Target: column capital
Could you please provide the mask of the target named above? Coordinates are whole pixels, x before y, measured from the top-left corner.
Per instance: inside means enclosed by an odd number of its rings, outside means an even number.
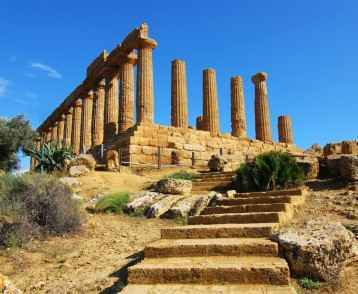
[[[207,68],[203,70],[203,73],[214,73],[215,74],[216,73],[215,69],[211,68]]]
[[[72,114],[73,112],[73,107],[72,106],[67,110],[66,114]]]
[[[64,115],[63,113],[60,117],[60,121],[64,121],[66,117],[65,113]]]
[[[133,50],[132,53],[131,51],[125,59],[125,62],[123,63],[136,64],[137,62],[137,55]]]
[[[259,83],[267,80],[268,76],[268,74],[264,72],[259,72],[253,76],[251,77],[252,81],[255,85]]]
[[[103,78],[98,82],[97,89],[103,88],[101,89],[104,89],[106,85],[106,80],[107,79]]]
[[[56,126],[58,126],[58,121],[56,120],[53,125]]]
[[[180,59],[175,59],[170,62],[173,64],[185,64],[185,61]]]
[[[93,99],[94,95],[94,91],[92,90],[90,90],[87,94],[84,99]]]
[[[157,43],[154,39],[146,38],[142,38],[138,40],[138,47],[141,48],[149,48],[153,49],[157,47]]]
[[[231,77],[231,82],[236,83],[238,83],[243,82],[243,78],[242,77],[238,75],[239,76],[235,76]]]
[[[76,100],[74,104],[74,107],[81,107],[82,105],[82,98],[81,100],[80,98]]]

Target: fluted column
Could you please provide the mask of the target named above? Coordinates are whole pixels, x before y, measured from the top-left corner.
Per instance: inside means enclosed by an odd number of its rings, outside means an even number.
[[[82,109],[82,118],[81,139],[81,150],[84,154],[85,153],[92,147],[92,121],[93,115],[92,117],[93,105],[93,92],[91,89],[88,94],[83,98]]]
[[[245,102],[244,98],[243,87],[243,81],[241,76],[231,77],[231,118],[232,136],[243,138],[247,138],[246,125]]]
[[[107,141],[114,137],[117,133],[118,127],[118,97],[119,99],[118,92],[118,76],[114,75],[106,78],[106,85],[105,108],[105,137]]]
[[[61,144],[63,144],[64,140],[64,136],[65,120],[66,116],[64,114],[60,116],[60,119],[58,125],[58,142]]]
[[[73,107],[74,107],[73,121],[72,136],[72,145],[73,151],[75,154],[79,154],[80,152],[81,137],[81,133],[82,105],[82,100],[78,99],[75,103]]]
[[[291,120],[289,116],[284,115],[278,117],[278,126],[279,138],[279,142],[290,144],[293,144],[292,124]]]
[[[172,126],[177,127],[187,128],[188,126],[187,96],[187,88],[186,75],[185,62],[181,60],[173,60],[172,63],[171,73],[172,77],[171,84],[171,122]]]
[[[216,78],[216,74],[215,70],[211,69],[205,69],[203,72],[203,117],[205,128],[205,130],[210,131],[211,135],[215,136],[219,135],[219,125],[218,102],[217,93]]]
[[[70,107],[67,112],[66,115],[65,125],[64,136],[64,142],[65,146],[71,146],[72,135],[72,131],[73,113],[73,107]]]
[[[203,116],[198,116],[196,119],[196,129],[199,130],[205,130],[205,125]]]
[[[272,141],[272,137],[270,121],[269,105],[268,100],[267,87],[267,83],[266,83],[268,75],[264,72],[260,72],[252,77],[252,81],[255,86],[255,121],[256,139],[263,141]]]
[[[52,139],[52,129],[50,126],[46,132],[46,143],[49,143]]]
[[[92,135],[93,146],[95,146],[103,144],[104,132],[104,120],[105,98],[105,80],[103,79],[99,82],[95,95],[94,99],[93,120],[93,137]]]
[[[56,121],[53,125],[52,129],[52,133],[51,140],[56,143],[58,142],[58,122]]]
[[[137,77],[137,96],[136,100],[137,123],[153,123],[154,94],[153,83],[153,68],[152,53],[153,49],[157,45],[155,41],[150,39],[143,39],[138,50]]]
[[[136,61],[136,57],[134,54],[130,54],[127,59],[125,63],[121,65],[120,72],[120,84],[119,107],[119,132],[122,132],[133,126],[134,122],[134,76],[133,78],[134,72],[133,68]]]

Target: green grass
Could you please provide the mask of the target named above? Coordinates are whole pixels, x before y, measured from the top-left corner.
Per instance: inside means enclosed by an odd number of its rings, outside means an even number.
[[[95,206],[95,211],[97,212],[112,213],[122,213],[124,208],[129,201],[129,193],[127,192],[116,192],[118,193],[114,193],[106,195],[97,202]]]
[[[320,283],[319,281],[315,281],[307,277],[305,277],[303,278],[298,280],[299,285],[303,288],[308,289],[318,289],[320,287]]]
[[[197,177],[197,174],[185,171],[181,171],[174,173],[168,176],[166,178],[173,179],[190,180],[191,181]]]

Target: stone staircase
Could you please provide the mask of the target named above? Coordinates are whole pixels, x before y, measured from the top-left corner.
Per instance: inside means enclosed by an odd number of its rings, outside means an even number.
[[[189,225],[161,229],[161,239],[147,246],[144,251],[145,260],[129,269],[128,278],[129,284],[122,293],[240,293],[259,294],[266,293],[280,294],[297,293],[290,285],[290,273],[286,261],[278,256],[278,245],[269,239],[275,227],[287,221],[292,217],[294,208],[304,202],[306,191],[301,189],[276,192],[246,193],[237,194],[234,199],[224,199],[219,201],[215,207],[208,207],[198,216],[190,217],[188,221]]]
[[[193,180],[193,184],[192,191],[193,194],[198,194],[203,193],[214,190],[215,191],[221,192],[231,188],[235,174],[235,172],[203,172],[199,174],[197,178]]]

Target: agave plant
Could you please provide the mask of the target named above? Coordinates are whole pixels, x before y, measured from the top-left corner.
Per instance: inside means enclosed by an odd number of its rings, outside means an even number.
[[[63,170],[66,164],[66,161],[70,160],[75,156],[71,148],[66,146],[62,146],[61,144],[51,142],[49,143],[45,143],[40,145],[39,149],[27,149],[26,154],[34,158],[36,162],[35,171],[44,172],[44,171],[49,172],[57,171],[59,170]]]

